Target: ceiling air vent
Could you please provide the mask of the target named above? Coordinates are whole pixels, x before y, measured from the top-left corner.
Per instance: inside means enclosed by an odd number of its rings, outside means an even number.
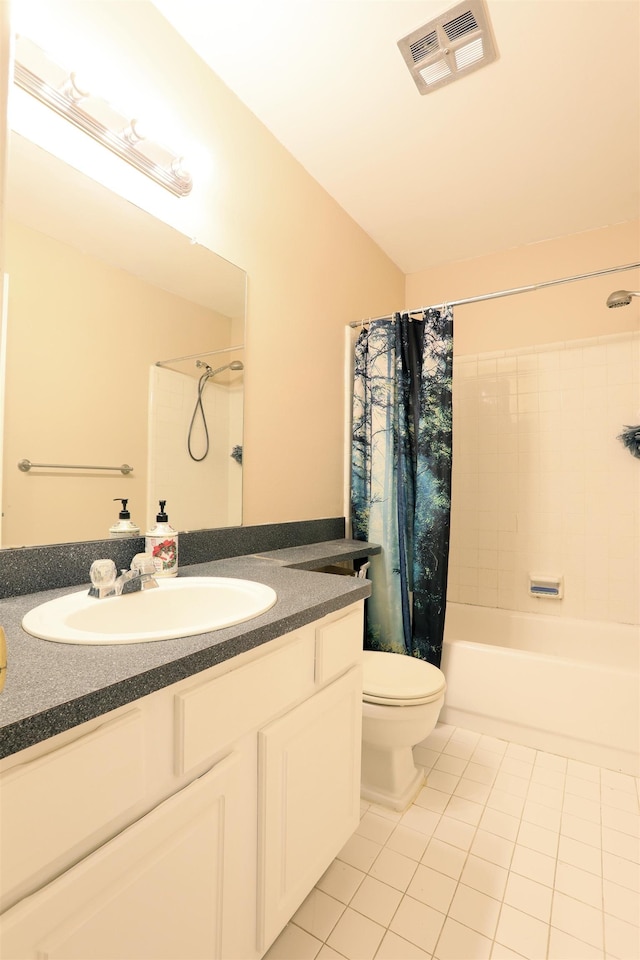
[[[471,0],[471,2],[459,4],[400,40],[398,46],[421,94],[428,93],[494,61],[498,55],[487,10],[483,0]]]

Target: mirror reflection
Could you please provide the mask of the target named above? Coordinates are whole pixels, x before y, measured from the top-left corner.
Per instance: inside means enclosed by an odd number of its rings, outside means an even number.
[[[243,357],[246,276],[244,272],[13,132],[10,146],[6,248],[9,282],[4,446],[2,547],[106,538],[122,507],[117,498],[127,498],[131,519],[144,531],[154,519],[159,498],[166,501],[171,524],[181,530],[241,524]],[[26,472],[17,467],[25,458],[35,465]],[[130,474],[120,473],[122,463],[134,467]]]

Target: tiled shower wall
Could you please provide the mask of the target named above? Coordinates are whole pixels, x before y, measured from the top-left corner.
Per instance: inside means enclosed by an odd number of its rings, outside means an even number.
[[[617,437],[626,425],[640,424],[640,334],[634,333],[539,345],[530,348],[455,357],[453,390],[454,422],[451,536],[448,600],[583,619],[640,623],[640,460],[632,456]],[[564,599],[529,597],[529,574],[558,576],[564,579]]]
[[[210,454],[201,462],[194,462],[188,454],[187,441],[189,427],[197,397],[198,380],[174,370],[150,367],[149,420],[149,468],[148,501],[151,521],[158,499],[166,499],[170,522],[179,530],[222,527],[241,524],[242,468],[230,455],[234,445],[242,443],[242,389],[209,382],[201,397],[209,430]],[[192,450],[200,457],[206,449],[201,416],[198,412],[194,428]]]

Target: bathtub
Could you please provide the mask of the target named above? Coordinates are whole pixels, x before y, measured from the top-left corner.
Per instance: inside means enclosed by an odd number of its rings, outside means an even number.
[[[440,721],[624,773],[640,776],[640,628],[633,625],[587,621],[455,603],[447,604],[442,666],[448,684]]]

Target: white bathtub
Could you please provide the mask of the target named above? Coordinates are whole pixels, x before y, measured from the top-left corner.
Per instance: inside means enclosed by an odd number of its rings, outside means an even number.
[[[592,764],[638,776],[640,772],[640,627],[632,625],[586,621],[453,603],[447,606],[442,668],[448,682],[441,721]]]

